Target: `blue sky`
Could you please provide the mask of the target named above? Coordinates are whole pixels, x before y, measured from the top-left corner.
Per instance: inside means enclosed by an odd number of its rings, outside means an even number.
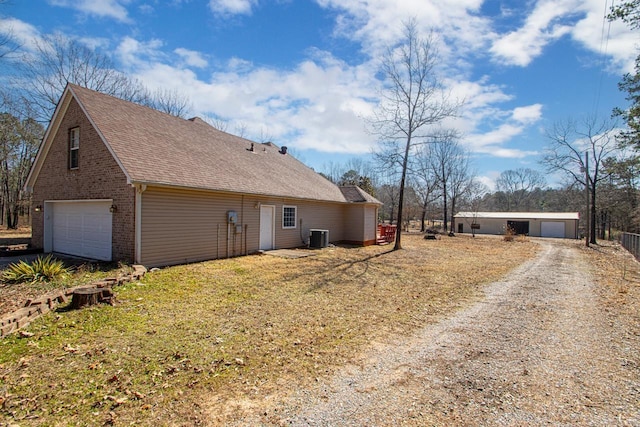
[[[403,22],[415,16],[422,32],[433,30],[438,37],[442,78],[453,95],[466,100],[457,119],[448,122],[463,133],[461,143],[469,149],[480,180],[491,186],[501,171],[525,167],[543,170],[538,160],[547,143],[543,131],[557,121],[595,114],[607,118],[614,107],[627,105],[617,86],[623,73],[632,71],[639,39],[620,22],[609,23],[603,18],[612,0],[273,0],[9,0],[0,7],[0,33],[10,31],[28,51],[41,36],[58,32],[109,53],[122,71],[141,80],[148,88],[172,88],[190,98],[192,115],[224,118],[228,131],[259,141],[269,140],[289,147],[294,154],[318,172],[353,158],[368,159],[377,139],[366,131],[364,118],[373,112],[379,84],[374,75],[382,49],[400,39]]]

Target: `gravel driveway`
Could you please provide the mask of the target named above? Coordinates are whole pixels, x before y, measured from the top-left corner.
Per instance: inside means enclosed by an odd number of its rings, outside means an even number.
[[[487,287],[485,298],[444,321],[426,327],[413,336],[393,342],[375,344],[360,360],[340,371],[330,380],[318,382],[316,388],[296,392],[284,403],[265,410],[260,419],[244,420],[241,425],[344,426],[428,425],[496,425],[500,426],[547,425],[640,426],[640,386],[637,366],[628,366],[624,355],[630,351],[637,352],[614,329],[598,306],[595,288],[579,251],[573,246],[551,241],[541,241],[542,251],[537,258],[521,266],[503,281],[494,283]]]

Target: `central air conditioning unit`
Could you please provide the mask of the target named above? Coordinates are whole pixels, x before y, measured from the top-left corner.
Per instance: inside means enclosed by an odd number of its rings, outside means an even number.
[[[310,239],[309,248],[324,248],[328,247],[329,243],[329,230],[314,229],[310,229]]]

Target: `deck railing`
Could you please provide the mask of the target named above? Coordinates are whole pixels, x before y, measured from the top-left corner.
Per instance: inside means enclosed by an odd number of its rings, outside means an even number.
[[[638,234],[623,232],[620,237],[621,241],[621,245],[626,249],[632,254],[633,254],[636,259],[640,260],[640,234]]]

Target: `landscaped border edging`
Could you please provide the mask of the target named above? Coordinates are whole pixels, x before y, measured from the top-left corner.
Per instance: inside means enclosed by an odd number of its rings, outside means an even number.
[[[81,288],[92,288],[110,290],[114,286],[130,282],[142,278],[146,274],[147,270],[143,265],[132,265],[133,272],[113,278],[108,278],[98,281],[46,294],[34,299],[28,299],[25,303],[23,307],[5,316],[0,319],[0,338],[3,338],[14,332],[28,325],[34,320],[43,315],[53,310],[60,304],[68,302],[75,291]]]

